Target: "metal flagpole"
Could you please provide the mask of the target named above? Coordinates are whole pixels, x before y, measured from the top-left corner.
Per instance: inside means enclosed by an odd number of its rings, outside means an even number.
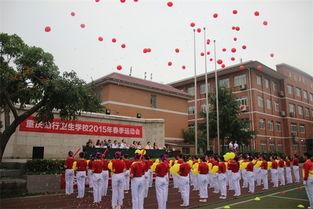
[[[219,110],[218,93],[218,85],[217,68],[216,51],[216,40],[214,40],[214,57],[215,73],[215,78],[216,94],[216,103],[217,119],[217,135],[218,155],[220,155],[220,137],[219,120]]]
[[[197,134],[198,128],[197,120],[198,116],[197,105],[197,85],[196,68],[196,44],[195,29],[193,29],[194,35],[194,97],[195,113],[194,111],[195,119],[195,153],[197,156],[198,152],[198,138]]]
[[[208,95],[208,84],[207,67],[207,56],[206,39],[206,29],[205,27],[203,28],[204,34],[204,42],[205,64],[205,86],[206,106],[206,112],[205,110],[206,116],[206,128],[207,126],[206,133],[207,149],[208,150],[210,150],[209,137],[209,112]]]

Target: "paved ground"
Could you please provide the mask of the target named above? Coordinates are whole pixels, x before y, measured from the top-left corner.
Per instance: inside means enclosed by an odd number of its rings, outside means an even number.
[[[76,194],[68,196],[61,194],[56,194],[22,197],[18,198],[2,199],[0,204],[0,208],[7,209],[19,208],[32,209],[36,208],[45,209],[65,209],[74,208],[76,209],[111,208],[111,193],[109,192],[108,196],[103,199],[100,205],[92,205],[93,200],[91,191],[88,190],[85,199],[76,199]],[[259,193],[255,196],[261,197],[267,195],[261,201],[251,201],[255,197],[252,195],[248,195],[247,189],[242,189],[242,197],[235,199],[233,197],[234,191],[229,191],[227,200],[222,201],[218,198],[219,194],[214,194],[211,189],[209,192],[209,203],[200,203],[199,201],[198,192],[192,191],[190,198],[190,208],[214,208],[222,207],[226,204],[233,204],[236,202],[250,200],[244,203],[247,204],[243,208],[260,208],[277,208],[277,202],[280,206],[280,202],[285,202],[287,206],[290,206],[292,202],[296,204],[296,201],[291,199],[284,199],[277,197],[283,195],[286,190],[296,191],[301,190],[303,194],[303,188],[299,185],[294,184],[276,189],[271,189],[266,192],[262,192],[262,187],[257,187],[256,191]],[[180,208],[181,201],[180,194],[177,189],[175,189],[170,186],[169,193],[168,209],[175,209]],[[145,200],[145,209],[153,209],[157,208],[156,196],[154,187],[149,190],[149,196]],[[124,205],[125,209],[131,208],[131,196],[130,193],[125,194]],[[296,196],[294,198],[306,200],[306,195],[300,197]],[[241,208],[241,204],[236,204],[230,208]],[[307,207],[307,202],[302,200],[302,204]],[[260,207],[255,207],[258,203],[263,203],[266,205],[260,204]],[[270,193],[278,194],[276,195],[268,195]],[[292,197],[298,194],[295,192]],[[279,193],[278,192],[284,191],[283,193]],[[287,207],[281,207],[285,209]]]

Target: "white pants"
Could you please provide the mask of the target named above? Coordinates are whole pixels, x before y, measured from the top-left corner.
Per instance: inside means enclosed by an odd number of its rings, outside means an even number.
[[[158,209],[166,209],[166,205],[168,194],[168,181],[166,177],[156,177],[155,183],[156,193],[157,200],[158,204]]]
[[[310,176],[306,182],[305,189],[309,200],[310,206],[312,209],[313,207],[313,176]]]
[[[271,176],[273,184],[274,189],[275,188],[278,187],[278,170],[276,169],[271,169]]]
[[[193,190],[199,190],[198,182],[198,178],[196,174],[195,176],[191,171],[189,176],[190,176],[191,185],[194,187]]]
[[[214,190],[214,193],[219,193],[220,189],[220,187],[218,181],[218,174],[212,174],[212,178]]]
[[[213,174],[211,173],[209,173],[208,176],[209,188],[213,188],[213,182],[212,178]]]
[[[240,173],[238,172],[236,173],[232,173],[232,177],[233,185],[235,192],[234,196],[239,196],[241,195],[240,180]]]
[[[242,188],[247,188],[248,186],[247,177],[247,173],[246,169],[245,169],[241,170],[241,172],[243,181],[243,185]]]
[[[65,192],[68,196],[69,195],[73,193],[73,189],[74,175],[74,171],[71,169],[66,169],[65,172],[65,184],[66,184],[65,188]]]
[[[144,197],[147,198],[148,197],[149,185],[149,172],[146,172],[144,175],[145,182],[144,187],[145,185],[144,192]]]
[[[118,174],[112,174],[112,208],[114,208],[118,206],[122,206],[123,205],[124,193],[124,173],[120,173]]]
[[[286,167],[286,178],[287,184],[291,184],[294,182],[292,180],[291,167]]]
[[[280,182],[280,185],[283,186],[285,185],[285,181],[284,168],[280,167],[278,169],[278,178]]]
[[[102,196],[106,196],[107,194],[108,186],[109,174],[108,170],[103,170],[101,174],[102,174],[103,182],[102,180],[101,190],[101,194]]]
[[[226,175],[225,173],[221,173],[217,174],[218,176],[218,182],[220,190],[221,196],[225,196],[226,198],[227,194],[227,184],[226,186],[227,182]]]
[[[254,193],[255,191],[255,177],[253,172],[249,171],[247,171],[247,179],[249,191],[250,193]]]
[[[232,171],[231,170],[227,170],[226,175],[227,183],[229,187],[229,190],[234,190],[233,186],[232,175]]]
[[[144,176],[140,177],[135,177],[131,179],[131,185],[132,203],[132,209],[143,209],[144,207],[144,187],[145,181]]]
[[[190,190],[189,179],[189,175],[187,176],[180,176],[179,180],[180,180],[181,197],[182,197],[184,207],[185,206],[189,206],[189,202]]]
[[[151,169],[150,168],[148,172],[149,174],[149,187],[152,187],[153,183],[153,173]]]
[[[293,166],[292,168],[295,179],[296,184],[297,183],[300,183],[300,179],[299,166]]]
[[[255,179],[257,183],[257,186],[260,186],[262,181],[261,170],[260,168],[255,168]]]
[[[86,175],[86,171],[77,171],[76,175],[77,183],[77,187],[78,193],[77,198],[83,198],[85,193],[85,185]]]
[[[125,180],[124,184],[125,182],[125,185],[124,190],[128,191],[130,187],[130,171],[128,170],[126,170],[124,174]]]
[[[90,188],[94,187],[93,186],[93,182],[92,171],[88,169],[87,172],[87,179],[89,187]]]
[[[91,175],[93,176],[92,177],[93,183],[92,182],[93,187],[93,191],[94,203],[97,203],[101,202],[101,196],[102,198],[101,191],[101,185],[103,184],[102,181],[103,181],[102,174],[100,173],[95,173]]]
[[[206,198],[204,199],[208,198],[208,181],[207,174],[198,174],[198,180],[197,182],[199,186],[199,194],[200,198]]]
[[[268,173],[267,169],[261,169],[262,183],[264,187],[262,188],[265,190],[269,189],[268,188]]]

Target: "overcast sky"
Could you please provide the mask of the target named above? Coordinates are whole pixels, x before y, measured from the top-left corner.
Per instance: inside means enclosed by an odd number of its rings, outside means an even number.
[[[128,75],[131,66],[134,76],[143,78],[145,72],[153,74],[153,80],[159,82],[166,83],[193,76],[193,33],[190,22],[196,23],[195,29],[206,27],[208,39],[216,39],[217,53],[217,59],[222,59],[227,66],[238,63],[241,57],[243,61],[252,60],[257,60],[273,68],[280,63],[287,63],[313,75],[313,4],[311,0],[258,0],[214,0],[172,0],[173,6],[167,7],[167,0],[126,0],[125,4],[117,0],[100,0],[98,3],[94,0],[0,0],[0,31],[11,34],[17,34],[29,45],[35,45],[53,54],[56,63],[61,71],[75,70],[81,78],[88,82],[112,72],[120,72]],[[204,73],[204,57],[199,55],[203,50],[203,33],[196,33],[197,49],[197,73]],[[233,31],[231,26],[240,26],[240,31]],[[151,53],[143,53],[143,48],[151,48]],[[52,27],[50,32],[44,32],[46,26]],[[208,46],[208,51],[213,51],[212,42]],[[213,62],[208,62],[209,70],[212,70]],[[111,42],[111,38],[117,38],[116,44]],[[231,52],[231,48],[237,48],[236,54]],[[98,39],[99,35],[104,38],[101,43]],[[122,68],[121,72],[116,69],[119,64]],[[175,53],[175,48],[179,48],[181,52]],[[233,14],[232,10],[238,10],[237,15]],[[259,16],[254,15],[254,11],[259,11]],[[169,61],[173,63],[172,67],[167,66]],[[268,25],[264,26],[262,21],[267,21]],[[247,49],[243,50],[241,45],[246,45]],[[218,18],[213,18],[214,13],[218,14]],[[85,24],[85,28],[81,29],[80,24]],[[126,48],[121,48],[122,43],[126,44]],[[230,57],[234,57],[236,61],[232,62]],[[75,16],[71,16],[71,12],[75,12]],[[226,52],[222,52],[222,48],[226,48]],[[232,40],[237,36],[237,41]],[[187,69],[182,69],[183,64]],[[273,53],[274,57],[269,56]]]

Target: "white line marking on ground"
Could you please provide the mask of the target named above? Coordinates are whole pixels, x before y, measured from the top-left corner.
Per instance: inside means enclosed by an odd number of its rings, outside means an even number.
[[[267,197],[279,194],[283,192],[286,192],[295,190],[301,188],[303,188],[303,186],[301,186],[299,187],[293,188],[288,190],[278,191],[280,192],[273,193],[266,195],[260,196],[261,199]],[[238,202],[230,204],[226,204],[230,206],[238,205],[243,203],[252,202],[250,201],[255,201],[253,197],[252,199],[250,199],[243,201]],[[213,208],[216,209],[223,209],[224,206],[220,206],[222,207]]]
[[[270,197],[284,199],[293,200],[304,201],[308,201],[310,200],[299,198],[293,198],[289,197],[279,196],[274,195],[272,196],[268,196]]]

